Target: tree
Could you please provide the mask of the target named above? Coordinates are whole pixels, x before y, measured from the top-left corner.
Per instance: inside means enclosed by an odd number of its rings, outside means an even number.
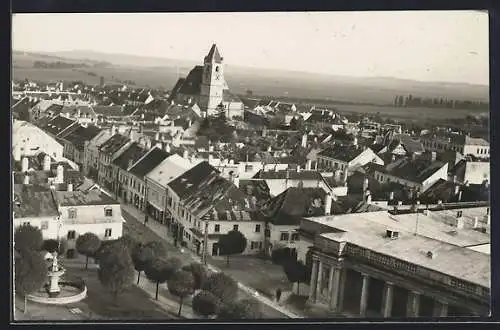
[[[29,250],[21,250],[21,251],[16,258],[15,263],[15,278],[16,292],[21,293],[24,297],[24,313],[27,313],[27,296],[42,287],[47,278],[47,274],[48,270],[47,265],[41,253],[37,251]]]
[[[132,254],[132,252],[139,243],[130,235],[126,234],[126,235],[121,236],[118,240],[126,246],[129,250]]]
[[[63,239],[59,240],[60,241],[53,239],[47,239],[49,240],[45,240],[43,244],[42,249],[50,253],[56,252],[57,250],[58,255],[63,255],[67,249],[67,241]]]
[[[166,258],[166,251],[165,247],[161,243],[154,241],[146,243],[145,245],[137,245],[133,250],[131,254],[135,269],[138,271],[137,284],[139,284],[141,271],[144,271],[150,261],[159,258]]]
[[[259,305],[257,301],[252,299],[244,299],[228,304],[224,304],[221,309],[218,315],[218,318],[223,319],[230,319],[234,320],[239,319],[257,319],[262,317],[262,313]]]
[[[220,250],[220,255],[226,255],[227,266],[229,267],[229,260],[230,256],[236,254],[240,254],[245,251],[247,244],[247,240],[244,235],[240,232],[236,230],[231,230],[227,234],[220,236],[218,243]]]
[[[171,278],[172,274],[179,270],[181,266],[181,261],[177,258],[171,258],[167,259],[161,258],[151,260],[146,266],[145,271],[146,277],[151,281],[156,283],[156,288],[155,299],[158,300],[159,284],[164,282]]]
[[[28,224],[26,225],[22,225],[17,228],[15,232],[14,238],[15,246],[16,250],[21,251],[37,251],[41,250],[44,242],[41,230],[38,228]]]
[[[98,276],[101,283],[104,286],[112,293],[115,302],[116,302],[118,295],[131,285],[134,277],[134,268],[130,254],[127,250],[123,248],[123,245],[114,243],[107,246],[106,251],[99,256],[99,265]]]
[[[230,302],[235,301],[238,295],[238,285],[236,281],[231,277],[221,272],[213,273],[203,285],[202,289],[208,291],[212,293],[216,296],[223,302]]]
[[[307,282],[307,272],[308,274],[307,267],[300,261],[291,259],[284,264],[283,268],[286,275],[288,279],[292,284],[297,282],[297,294],[300,294],[300,287],[299,287],[301,282]]]
[[[201,289],[203,285],[208,279],[209,275],[209,271],[207,267],[200,263],[194,262],[188,265],[187,265],[182,268],[183,270],[191,272],[193,276],[194,280],[194,289],[197,290]]]
[[[181,315],[181,311],[184,298],[188,296],[193,294],[195,289],[194,288],[195,282],[194,277],[192,273],[184,270],[178,270],[172,274],[168,280],[168,288],[169,292],[176,296],[180,298],[179,309],[178,314],[179,318]]]
[[[76,241],[76,250],[82,255],[86,256],[86,260],[85,269],[88,269],[88,261],[89,257],[93,257],[99,249],[101,244],[101,241],[98,236],[90,232],[88,232],[79,236]]]
[[[217,315],[220,310],[221,302],[219,298],[211,292],[207,291],[201,291],[196,295],[195,295],[192,301],[192,308],[195,313],[206,318],[213,315]]]

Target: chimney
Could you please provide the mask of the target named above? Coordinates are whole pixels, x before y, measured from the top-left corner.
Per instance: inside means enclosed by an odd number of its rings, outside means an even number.
[[[391,154],[391,163],[395,161],[395,157],[396,158],[394,154]]]
[[[63,183],[64,181],[64,167],[62,165],[58,165],[57,167],[56,182],[54,183]]]
[[[49,155],[45,155],[44,158],[43,167],[43,171],[50,171],[51,159]]]
[[[72,183],[68,183],[67,188],[67,192],[73,192],[73,184]]]
[[[149,149],[147,150],[151,149],[152,143],[150,139],[148,139],[150,138],[146,139],[146,149]]]
[[[456,183],[457,183],[457,175],[454,175],[453,178],[453,182]]]
[[[155,134],[155,140],[158,141],[160,140],[160,134],[161,133],[157,132]]]
[[[297,169],[297,173],[300,173],[301,172],[301,168],[298,164]]]
[[[369,186],[369,182],[368,178],[365,178],[363,182],[363,192],[366,192]]]
[[[189,117],[188,122],[188,128],[192,126],[192,121]]]
[[[413,161],[415,161],[418,157],[419,156],[415,153],[411,153],[413,154],[411,156]]]
[[[371,204],[372,200],[372,198],[371,193],[368,193],[366,197],[366,202],[367,204]]]
[[[455,189],[454,194],[457,195],[459,194],[460,188],[458,185],[455,185]]]
[[[171,148],[169,143],[166,143],[165,148],[165,150],[167,153],[171,153]]]
[[[459,229],[463,229],[464,227],[464,223],[463,218],[459,217],[461,218],[457,218],[456,221],[456,228]]]
[[[398,201],[398,206],[402,206],[403,202],[402,204],[402,201]]]
[[[184,150],[183,154],[183,158],[187,160],[189,158],[189,154],[187,150]]]
[[[23,157],[22,160],[22,167],[21,171],[23,172],[27,172],[28,170],[29,164],[28,159],[27,157]]]
[[[479,218],[476,216],[474,216],[474,228],[478,228],[479,226]]]
[[[209,152],[214,152],[214,146],[213,145],[209,145]]]
[[[331,211],[332,203],[332,197],[330,192],[328,192],[325,197],[325,215],[330,215]]]
[[[236,175],[233,180],[234,185],[239,188],[239,177],[240,176]]]
[[[433,151],[431,153],[431,162],[435,162],[436,160],[436,153],[437,152]]]
[[[303,134],[301,144],[302,147],[305,148],[307,147],[307,134]]]
[[[306,170],[310,171],[312,167],[312,160],[310,159],[308,159],[306,165]]]
[[[162,149],[162,143],[161,142],[157,142],[155,145],[155,147],[159,148],[157,149]]]
[[[116,132],[116,126],[114,125],[112,125],[110,129],[111,136],[112,134],[113,136]]]
[[[353,145],[356,146],[358,145],[358,141],[357,137],[354,137],[353,141]]]
[[[272,147],[270,146],[269,145],[267,151],[270,152],[272,151]]]
[[[190,158],[190,162],[193,163],[195,163],[196,159],[195,155],[193,153]]]
[[[208,163],[211,164],[213,163],[213,156],[214,155],[210,154],[208,156]]]
[[[389,199],[390,201],[394,200],[394,191],[391,191],[389,194]]]
[[[21,149],[19,144],[15,144],[17,145],[14,148],[14,160],[17,161],[21,161]]]
[[[462,199],[462,193],[463,193],[461,189],[458,194],[458,201],[460,202]]]
[[[30,181],[30,178],[27,172],[26,174],[25,172],[23,184],[26,185],[28,185]]]

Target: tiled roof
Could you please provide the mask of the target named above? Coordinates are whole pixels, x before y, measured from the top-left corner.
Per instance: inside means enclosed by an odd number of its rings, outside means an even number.
[[[193,167],[193,165],[190,160],[185,159],[177,154],[172,154],[174,155],[169,156],[156,167],[146,175],[149,179],[163,186],[165,186],[171,181],[188,170]]]
[[[116,117],[125,116],[122,106],[118,105],[109,106],[95,105],[97,106],[93,106],[94,112],[99,115],[106,117]]]
[[[400,142],[408,153],[421,153],[425,151],[425,150],[423,146],[419,139],[415,139],[410,136],[406,135],[397,135],[395,138],[400,141]]]
[[[346,162],[350,162],[357,157],[364,151],[363,148],[354,146],[334,145],[334,146],[326,149],[318,153],[317,155],[334,159]]]
[[[431,175],[441,168],[445,163],[438,161],[431,162],[424,157],[420,157],[414,160],[410,159],[412,158],[404,157],[389,165],[391,166],[388,170],[388,167],[377,167],[380,172],[389,174],[393,176],[397,177],[413,182],[421,183]]]
[[[59,202],[60,206],[77,206],[104,205],[108,205],[119,204],[119,202],[110,197],[106,194],[100,191],[93,190],[88,192],[84,191],[74,191],[70,192],[64,191],[57,191],[56,194],[57,199]]]
[[[205,58],[205,62],[212,62],[212,61],[219,64],[222,63],[222,58],[216,45],[217,44],[213,44],[208,54]]]
[[[179,78],[173,88],[171,94],[169,98],[169,101],[178,93],[186,80],[186,78]]]
[[[64,137],[65,139],[73,144],[77,150],[82,151],[84,150],[84,142],[89,141],[99,134],[101,129],[95,126],[91,125],[84,127],[78,124],[78,128],[73,131]]]
[[[101,152],[108,154],[113,154],[115,153],[128,143],[130,140],[129,138],[117,133],[107,140],[107,141],[100,145],[99,150]]]
[[[271,197],[270,194],[270,189],[265,180],[239,180],[239,189],[245,193],[250,199],[254,205],[261,205],[264,203],[269,201]]]
[[[130,169],[129,168],[129,172],[138,177],[142,179],[157,166],[170,155],[165,151],[161,149],[157,148],[153,148]]]
[[[124,152],[113,161],[113,164],[126,171],[129,168],[130,162],[134,163],[147,153],[147,150],[142,147],[137,143],[133,142]]]
[[[440,199],[443,203],[458,202],[458,194],[455,193],[457,185],[462,192],[460,202],[489,201],[490,198],[489,193],[489,188],[482,185],[471,185],[467,186],[463,185],[458,185],[450,181],[440,179],[418,197],[421,203],[436,204]]]
[[[15,218],[36,217],[46,217],[57,216],[59,215],[57,205],[52,194],[52,190],[43,189],[30,185],[15,184],[14,189],[14,202],[13,210]]]
[[[197,95],[199,94],[201,90],[201,86],[203,70],[203,66],[195,66],[189,73],[179,90],[178,93],[181,93],[187,95]]]
[[[171,189],[179,196],[180,200],[184,200],[197,191],[202,183],[207,181],[212,178],[218,177],[220,172],[213,167],[207,162],[203,161],[186,172],[168,184]]]
[[[323,177],[322,177],[320,172],[316,171],[299,171],[301,172],[284,170],[276,171],[265,171],[261,170],[254,175],[253,179],[261,179],[270,180],[275,179],[280,180],[284,180],[287,178],[291,180],[318,180],[323,181]]]
[[[57,104],[53,104],[49,106],[45,111],[51,113],[55,115],[60,113],[64,107],[63,105]]]
[[[41,128],[43,129],[47,132],[55,136],[59,134],[75,123],[75,121],[62,116],[57,116],[51,120],[43,127]]]

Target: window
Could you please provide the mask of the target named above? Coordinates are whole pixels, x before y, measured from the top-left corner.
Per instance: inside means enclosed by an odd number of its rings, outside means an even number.
[[[113,215],[112,208],[105,208],[105,216],[107,217],[111,217]]]
[[[297,233],[292,233],[291,237],[291,241],[298,241],[299,239],[299,234]]]
[[[238,231],[239,227],[238,225],[233,225],[233,229],[234,231]]]
[[[290,236],[288,232],[282,232],[280,236],[280,241],[287,241],[289,240],[289,236]]]
[[[259,242],[256,242],[252,241],[251,243],[251,247],[249,247],[253,250],[254,249],[258,249],[259,245]]]
[[[47,221],[42,221],[41,224],[41,229],[43,230],[47,230],[48,228],[49,222]]]
[[[216,232],[220,232],[220,225],[218,224],[216,224],[214,230]]]
[[[109,229],[109,228],[105,230],[105,232],[104,237],[106,238],[111,237],[112,229]]]
[[[23,226],[29,226],[30,224],[30,222],[23,222]]]
[[[261,224],[257,224],[255,227],[255,232],[260,233],[261,226],[259,225]]]
[[[77,217],[77,210],[73,208],[69,209],[68,210],[68,218],[72,219]]]
[[[72,230],[70,231],[68,231],[67,235],[67,239],[70,240],[75,239],[76,235],[76,231]]]

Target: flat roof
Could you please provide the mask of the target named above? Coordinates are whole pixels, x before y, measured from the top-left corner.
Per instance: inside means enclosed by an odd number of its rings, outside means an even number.
[[[471,245],[486,244],[490,243],[490,235],[472,229],[470,224],[464,219],[464,229],[457,230],[457,234],[451,234],[455,229],[443,220],[448,220],[446,213],[439,218],[439,215],[430,217],[419,214],[418,234],[415,236],[416,214],[392,215],[385,211],[377,212],[307,218],[307,220],[319,223],[345,232],[346,233],[325,233],[320,235],[328,239],[338,241],[344,241],[402,260],[483,286],[490,287],[490,273],[491,261],[489,255],[466,247]],[[389,229],[399,232],[399,238],[393,240],[385,238],[385,232]],[[427,251],[432,251],[435,257],[427,258]],[[466,218],[466,210],[463,210],[463,217]],[[481,213],[483,208],[474,212]],[[475,213],[469,209],[468,214]]]

